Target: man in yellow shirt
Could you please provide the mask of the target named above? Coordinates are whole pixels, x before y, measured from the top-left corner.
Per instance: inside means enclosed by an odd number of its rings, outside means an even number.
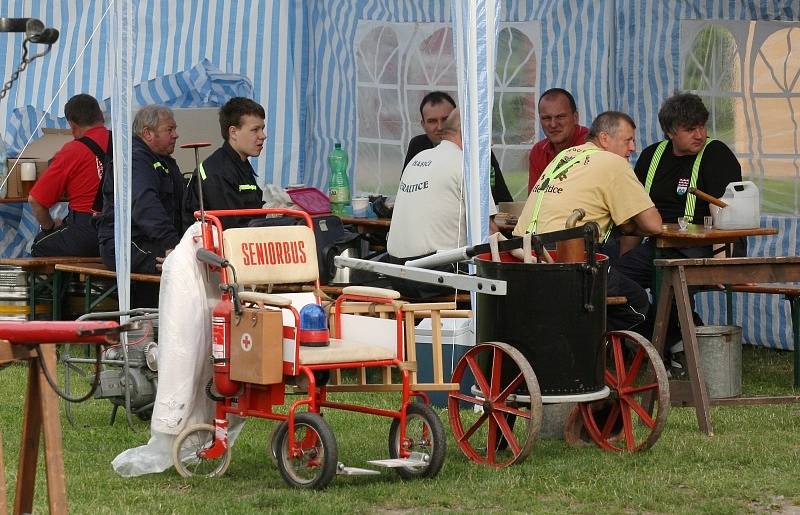
[[[584,222],[597,222],[604,242],[614,225],[624,234],[653,235],[661,231],[661,217],[633,171],[628,159],[635,148],[635,123],[626,113],[608,111],[598,115],[591,125],[586,144],[564,150],[547,167],[531,192],[512,234],[520,236],[528,232],[536,234],[564,229],[566,221],[574,209],[581,208],[586,212]],[[615,272],[612,266],[608,276],[608,295],[626,297],[629,304],[622,306],[610,306],[607,312],[607,326],[608,330],[631,329],[643,323],[650,304],[646,292],[632,280]]]

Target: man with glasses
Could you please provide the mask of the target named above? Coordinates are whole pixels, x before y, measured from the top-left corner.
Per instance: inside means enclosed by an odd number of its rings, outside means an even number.
[[[588,129],[578,124],[578,114],[575,100],[571,93],[561,88],[553,88],[546,91],[540,96],[538,104],[539,120],[546,137],[533,146],[529,155],[529,176],[528,189],[529,193],[536,184],[545,169],[555,156],[565,149],[584,144],[588,134]]]
[[[131,157],[132,182],[131,187],[131,272],[154,273],[158,272],[166,254],[177,245],[184,231],[182,224],[182,207],[183,181],[177,162],[171,156],[178,138],[177,127],[172,111],[166,107],[158,105],[148,105],[139,110],[134,118]],[[115,269],[113,177],[106,173],[103,182],[103,209],[99,224],[98,235],[101,256],[105,265],[111,269]],[[158,289],[141,287],[142,283],[135,283],[131,290],[131,307],[153,307],[157,305]]]

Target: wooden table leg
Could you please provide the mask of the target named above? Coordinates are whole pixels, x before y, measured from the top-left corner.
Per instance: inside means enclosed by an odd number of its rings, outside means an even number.
[[[699,365],[699,350],[692,313],[690,299],[683,266],[678,266],[676,272],[672,273],[672,286],[675,296],[682,337],[693,401],[700,430],[713,437],[713,431],[710,418],[710,403],[702,371]]]
[[[800,296],[791,297],[786,299],[790,301],[791,311],[792,330],[793,342],[793,355],[794,359],[793,363],[794,383],[794,388],[800,388]]]
[[[656,313],[652,343],[661,356],[665,356],[665,343],[667,330],[669,323],[669,316],[671,311],[673,295],[672,282],[672,269],[661,270],[659,274],[662,279],[662,283],[659,288],[656,303]]]
[[[40,434],[44,429],[45,459],[48,493],[49,509],[51,514],[67,513],[65,476],[58,399],[55,393],[47,383],[37,359],[30,359],[28,381],[23,418],[23,423],[16,491],[14,513],[32,513]],[[55,348],[51,345],[44,345],[39,347],[45,362],[49,369],[55,371],[56,367]]]
[[[7,503],[6,482],[4,468],[3,444],[2,439],[2,434],[0,431],[0,514],[6,515],[7,511]]]

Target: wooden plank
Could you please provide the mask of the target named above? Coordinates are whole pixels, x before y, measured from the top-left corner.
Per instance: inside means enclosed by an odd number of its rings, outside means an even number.
[[[739,284],[744,282],[775,283],[788,282],[800,278],[800,260],[796,263],[774,263],[752,264],[729,264],[725,266],[689,266],[685,267],[686,280],[688,285],[707,284]]]
[[[409,303],[402,306],[402,311],[429,311],[436,310],[440,311],[451,310],[456,310],[457,307],[455,302],[445,302],[429,303]]]
[[[473,314],[472,310],[466,309],[456,309],[454,310],[444,310],[440,312],[442,318],[457,318],[461,319],[468,318],[472,318]],[[430,310],[424,310],[422,311],[413,311],[414,315],[414,318],[420,319],[423,318],[428,318],[432,315]]]
[[[411,362],[417,363],[416,351],[415,326],[414,313],[409,311],[405,313],[404,329],[405,333],[406,353],[405,360]],[[417,381],[417,371],[416,368],[410,371],[409,375],[409,379],[412,383]]]
[[[8,258],[0,259],[0,265],[18,266],[27,272],[47,273],[51,273],[55,270],[55,266],[61,263],[65,264],[70,263],[100,263],[101,259],[98,257],[58,256],[60,257],[12,258]]]
[[[29,365],[28,379],[24,407],[18,468],[14,509],[14,513],[32,513],[36,471],[38,455],[42,417],[40,398],[39,373],[39,367],[36,360],[30,360]]]
[[[44,446],[49,507],[51,514],[67,513],[66,481],[63,454],[62,432],[60,418],[60,409],[58,397],[48,383],[40,366],[38,375],[43,427]],[[40,345],[42,357],[49,370],[56,371],[56,351],[54,345]]]
[[[66,272],[77,273],[85,276],[106,278],[111,279],[116,279],[117,275],[115,271],[109,270],[106,266],[101,263],[69,264],[60,263],[55,265],[55,270]],[[130,273],[131,281],[155,283],[159,283],[161,278],[160,274]]]
[[[741,237],[773,235],[778,233],[778,228],[761,228],[726,230],[712,228],[707,230],[703,225],[690,224],[686,230],[680,230],[677,224],[663,224],[661,233],[655,236],[657,248],[676,248],[698,246],[704,246],[714,244],[725,244],[733,242]]]
[[[432,354],[433,380],[434,384],[439,384],[443,382],[443,370],[442,353],[443,353],[441,337],[441,317],[439,311],[431,311],[431,324],[432,344],[431,348]]]
[[[31,346],[23,345],[13,345],[5,340],[0,340],[0,364],[4,364],[14,362],[21,361],[33,358],[37,356],[35,348]]]
[[[338,385],[328,385],[326,388],[328,392],[393,392],[402,391],[402,384],[340,384]],[[456,383],[443,383],[439,384],[427,383],[411,383],[409,388],[413,391],[454,391],[459,389],[460,385]]]
[[[3,449],[2,432],[0,432],[0,515],[4,515],[8,512],[7,503],[6,479],[5,476],[5,466],[4,462]]]
[[[741,284],[730,286],[731,291],[742,293],[773,294],[782,295],[792,298],[800,296],[800,286],[795,284]]]
[[[741,257],[719,258],[692,258],[670,259],[658,259],[654,260],[654,265],[660,267],[692,266],[715,267],[729,267],[733,265],[783,265],[800,264],[800,256],[781,256],[777,257]],[[757,281],[748,281],[751,282],[759,282]]]
[[[699,363],[699,349],[696,332],[694,327],[692,311],[683,267],[679,267],[672,275],[672,281],[670,285],[674,292],[687,364],[687,370],[691,384],[692,396],[700,430],[713,437],[713,429],[711,424],[709,408],[709,398],[704,378]]]
[[[787,404],[800,402],[800,395],[787,395],[785,396],[774,396],[738,397],[711,399],[711,404],[717,406],[740,405],[752,405],[775,404]]]

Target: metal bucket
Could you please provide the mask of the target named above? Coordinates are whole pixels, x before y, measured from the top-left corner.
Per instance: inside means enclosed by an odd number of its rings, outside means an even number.
[[[596,392],[604,387],[605,354],[604,349],[607,267],[608,257],[597,254],[597,271],[593,274],[588,263],[546,263],[524,264],[503,252],[500,262],[492,262],[489,254],[476,256],[477,273],[482,277],[507,281],[507,292],[505,296],[477,294],[477,342],[500,341],[512,345],[524,355],[534,369],[542,395],[568,395]]]
[[[698,342],[700,365],[704,375],[708,393],[711,398],[720,398],[733,397],[741,395],[742,367],[742,338],[741,327],[735,326],[703,326],[695,328]]]
[[[25,321],[31,318],[31,308],[28,302],[28,293],[26,272],[21,267],[0,265],[0,321]],[[36,317],[37,319],[50,314],[51,310],[51,304],[36,304]]]

